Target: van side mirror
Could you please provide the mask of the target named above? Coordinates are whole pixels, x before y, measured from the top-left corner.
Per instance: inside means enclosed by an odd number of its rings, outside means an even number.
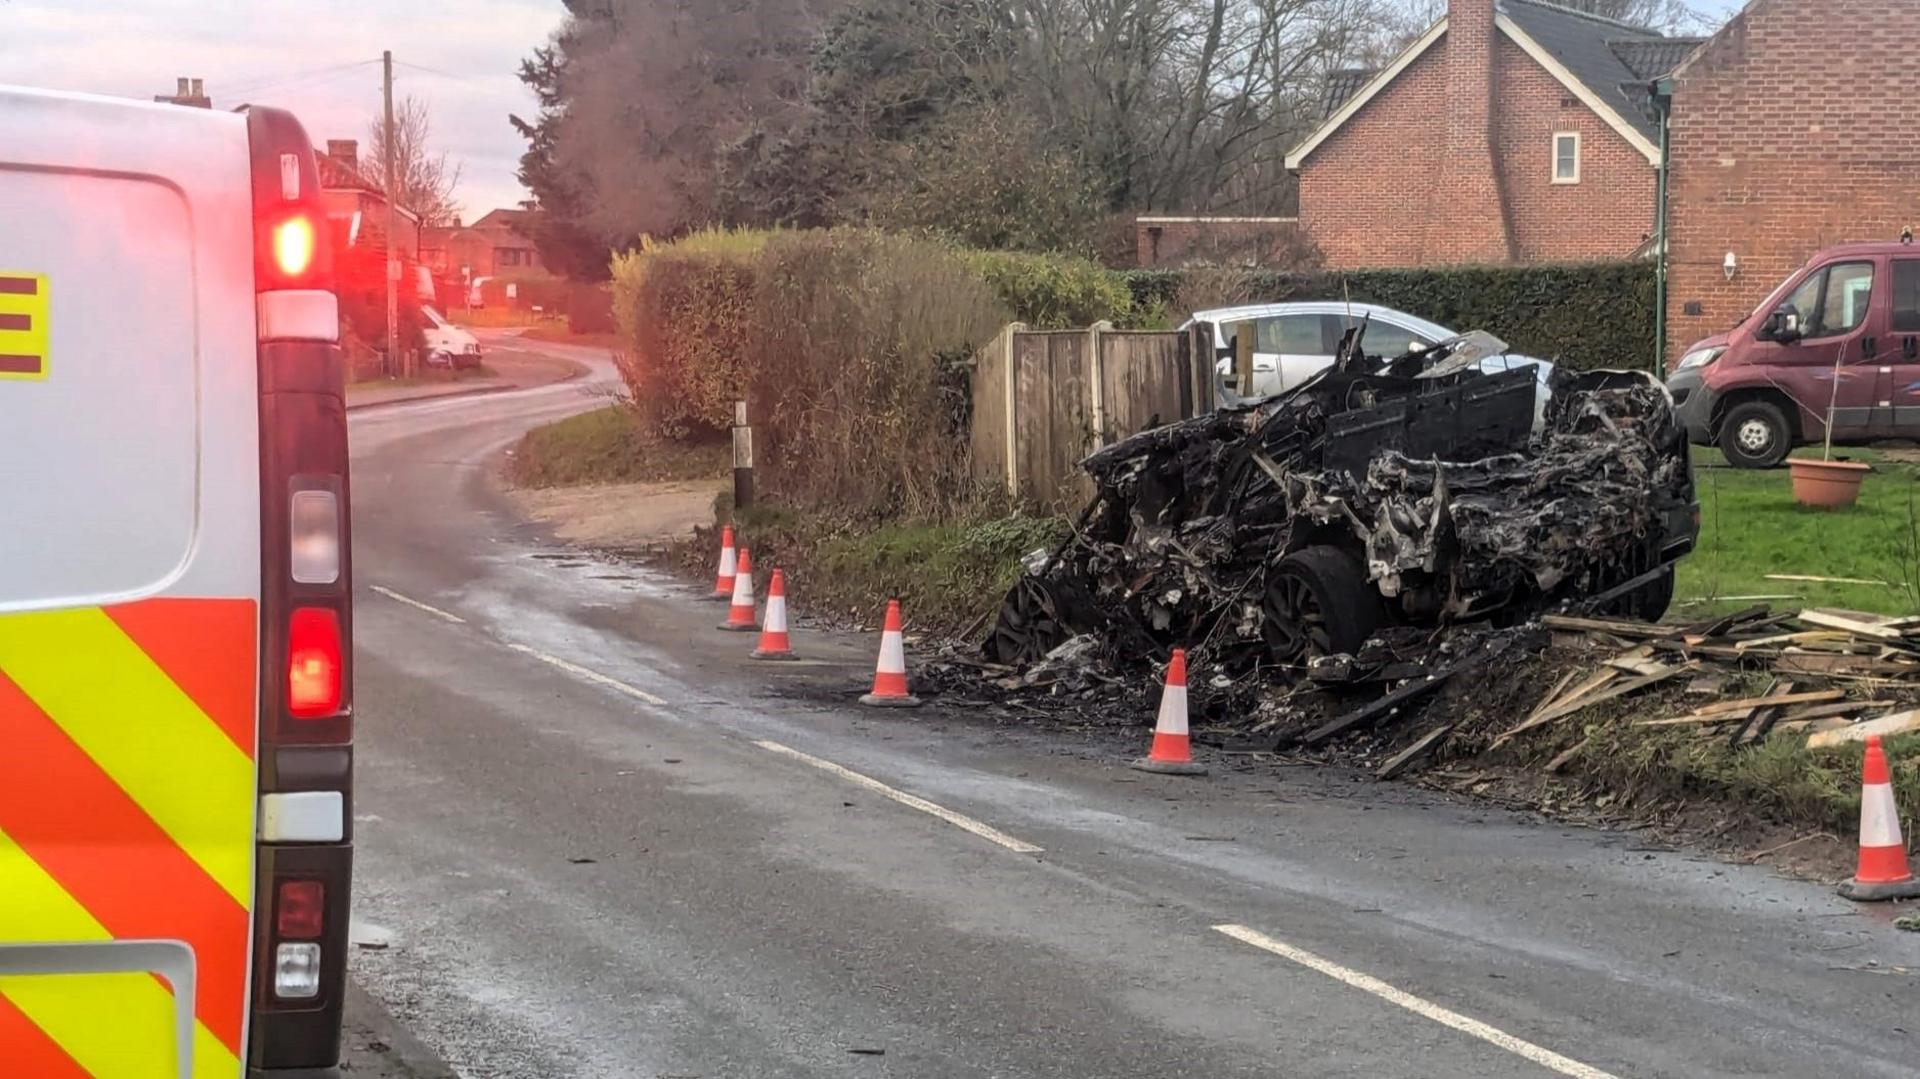
[[[1782,343],[1789,343],[1799,340],[1802,336],[1799,314],[1790,307],[1783,307],[1770,314],[1761,327],[1761,336],[1766,339]]]

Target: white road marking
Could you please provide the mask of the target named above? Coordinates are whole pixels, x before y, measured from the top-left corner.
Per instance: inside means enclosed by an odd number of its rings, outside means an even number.
[[[587,680],[615,690],[650,705],[664,706],[668,703],[663,699],[639,688],[589,669],[520,644],[509,643],[508,647]]]
[[[1611,1074],[1568,1058],[1404,991],[1363,973],[1344,967],[1244,926],[1223,923],[1212,927],[1218,932],[1294,962],[1438,1023],[1480,1039],[1560,1074],[1585,1079],[1616,1079]]]
[[[1017,853],[1032,854],[1043,853],[1043,848],[1013,837],[975,819],[945,808],[927,800],[892,787],[880,781],[853,771],[835,763],[769,740],[758,740],[753,743],[766,750],[790,757],[837,776],[911,808],[927,813],[964,830]]]
[[[467,624],[465,619],[446,611],[411,598],[385,587],[378,585],[371,585],[371,590],[388,598],[423,611],[451,623],[458,624]]]

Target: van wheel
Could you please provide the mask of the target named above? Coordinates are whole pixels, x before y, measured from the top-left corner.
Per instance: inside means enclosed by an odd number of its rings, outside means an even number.
[[[1270,580],[1265,607],[1268,640],[1275,658],[1284,663],[1300,663],[1313,656],[1355,652],[1382,624],[1384,617],[1380,598],[1357,559],[1340,548],[1322,545],[1305,548],[1282,559]]]
[[[1786,457],[1793,444],[1792,429],[1783,410],[1771,401],[1755,399],[1737,403],[1728,410],[1721,423],[1718,444],[1730,462],[1740,468],[1762,469],[1775,467]]]

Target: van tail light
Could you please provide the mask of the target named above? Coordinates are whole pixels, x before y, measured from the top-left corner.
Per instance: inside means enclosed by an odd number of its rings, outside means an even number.
[[[287,675],[288,711],[297,719],[329,718],[338,714],[343,706],[343,646],[339,616],[331,609],[300,606],[293,611],[289,622]]]
[[[278,885],[275,922],[277,936],[286,940],[311,940],[319,937],[324,926],[325,883],[317,880],[284,880]]]
[[[297,279],[302,278],[313,265],[318,240],[315,222],[309,213],[301,210],[290,214],[271,226],[271,237],[274,267],[284,279]]]
[[[341,561],[339,500],[332,490],[297,489],[292,492],[290,502],[290,573],[294,582],[302,584],[331,584],[339,580]]]

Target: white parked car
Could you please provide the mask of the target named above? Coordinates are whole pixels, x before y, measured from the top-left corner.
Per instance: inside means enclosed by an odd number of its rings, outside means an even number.
[[[424,353],[428,366],[455,369],[478,368],[481,364],[481,350],[479,341],[472,333],[448,321],[431,305],[422,305],[421,311],[426,323],[423,332],[425,344]]]
[[[1232,327],[1248,321],[1255,323],[1253,387],[1239,390],[1243,396],[1267,396],[1289,390],[1332,364],[1335,352],[1349,325],[1368,320],[1362,345],[1367,355],[1394,358],[1457,336],[1455,331],[1410,314],[1378,305],[1328,301],[1306,301],[1232,307],[1196,312],[1182,329],[1201,323],[1209,324],[1220,353],[1217,369],[1222,376],[1233,375]],[[1535,365],[1537,384],[1536,427],[1543,417],[1553,365],[1546,361],[1513,353],[1484,357],[1474,365],[1483,371],[1502,371],[1530,364]]]

